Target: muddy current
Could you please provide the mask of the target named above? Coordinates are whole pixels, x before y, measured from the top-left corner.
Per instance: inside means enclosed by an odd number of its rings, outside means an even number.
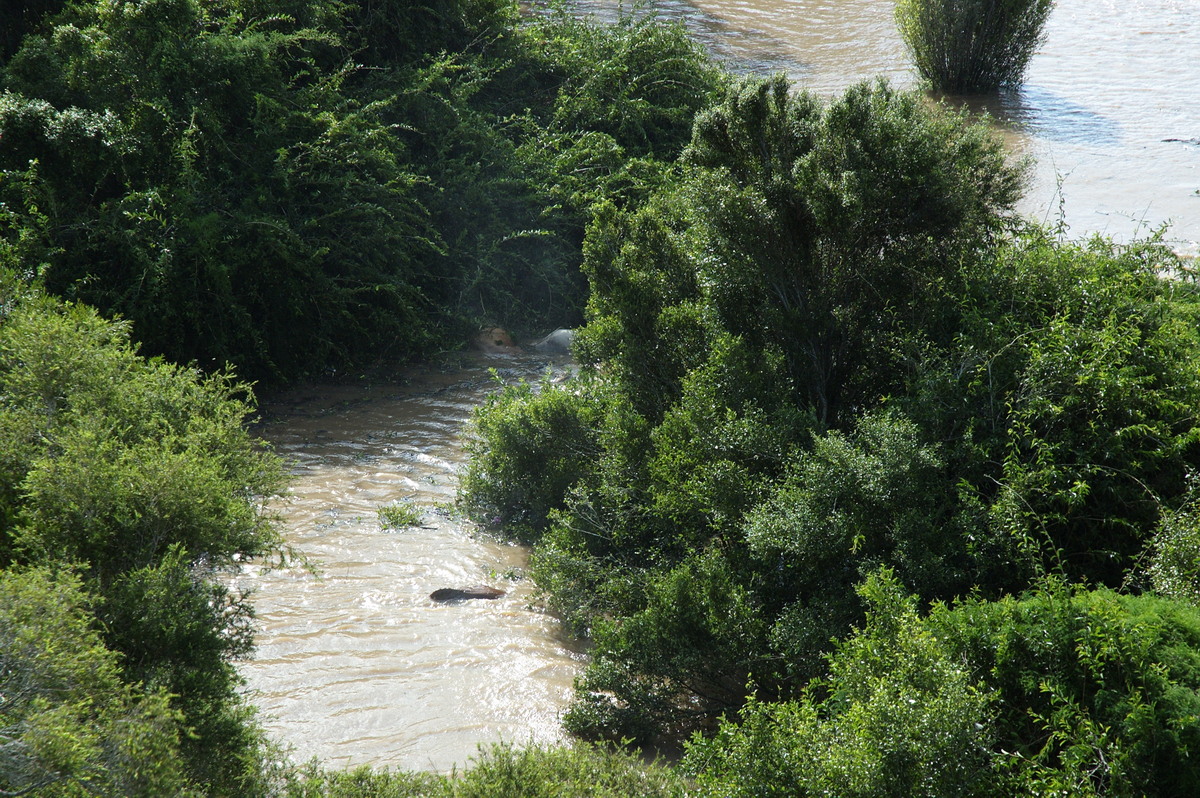
[[[510,358],[477,355],[450,366],[418,368],[394,384],[308,388],[270,403],[261,432],[292,465],[296,481],[283,511],[288,541],[317,565],[319,576],[297,567],[265,573],[248,566],[238,582],[253,589],[261,626],[257,656],[241,667],[270,732],[301,760],[316,756],[331,766],[370,765],[445,771],[465,761],[492,740],[551,742],[561,739],[559,720],[584,656],[561,637],[555,620],[535,607],[523,549],[483,536],[448,510],[466,457],[459,436],[470,411],[502,380],[537,379],[547,367],[561,371],[567,364],[532,355]],[[1101,232],[1123,241],[1169,222],[1166,240],[1183,253],[1195,254],[1200,236],[1200,64],[1200,18],[1193,0],[1059,0],[1022,87],[985,97],[951,99],[990,112],[1012,155],[1036,159],[1022,213],[1053,223],[1061,220],[1073,238]],[[893,22],[891,0],[658,0],[659,14],[683,21],[697,38],[735,70],[765,74],[784,71],[803,87],[830,98],[858,80],[882,76],[901,88],[917,83]],[[507,590],[502,599],[438,605],[427,597],[432,590],[479,583]],[[421,525],[400,530],[383,529],[377,508],[398,501],[413,503],[422,513]],[[619,6],[610,0],[580,0],[579,7],[612,18]]]
[[[442,771],[467,761],[481,742],[548,743],[561,739],[560,718],[583,655],[561,637],[556,620],[536,608],[531,581],[523,576],[528,552],[480,533],[456,515],[451,506],[465,455],[461,440],[462,424],[499,380],[540,379],[547,371],[561,376],[567,364],[538,356],[496,357],[468,355],[448,366],[416,368],[391,385],[312,386],[265,403],[261,434],[291,465],[294,481],[287,501],[280,504],[289,544],[312,561],[317,573],[299,566],[263,572],[259,566],[246,566],[237,586],[252,589],[260,626],[256,656],[240,668],[271,733],[301,761],[316,756],[329,766],[371,765]],[[486,584],[507,591],[500,599],[439,603],[428,598],[432,590]],[[379,508],[398,503],[418,509],[420,524],[395,530],[380,522]]]

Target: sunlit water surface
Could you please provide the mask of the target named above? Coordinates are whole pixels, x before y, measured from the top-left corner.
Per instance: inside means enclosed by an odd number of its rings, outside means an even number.
[[[1047,25],[1045,43],[1032,60],[1022,87],[986,97],[965,98],[972,108],[989,110],[1014,157],[1031,156],[1036,162],[1029,189],[1019,211],[1042,222],[1065,222],[1072,238],[1102,233],[1124,242],[1170,223],[1166,238],[1180,252],[1195,255],[1200,244],[1200,3],[1196,0],[1058,0]],[[884,77],[897,87],[915,87],[917,78],[894,22],[894,1],[885,0],[657,0],[649,4],[663,17],[684,21],[695,37],[735,70],[760,74],[784,72],[803,87],[830,98],[858,81]],[[581,0],[580,5],[610,19],[631,4],[605,0]]]
[[[532,583],[520,577],[526,561],[526,550],[480,535],[449,511],[465,456],[459,434],[470,412],[496,384],[489,370],[494,368],[502,379],[538,378],[551,363],[540,357],[489,358],[479,355],[456,367],[415,369],[401,385],[309,387],[265,405],[266,423],[260,431],[291,464],[295,480],[283,511],[289,543],[316,564],[319,577],[300,567],[271,571],[248,565],[236,582],[252,590],[261,628],[256,656],[240,668],[274,738],[292,748],[298,761],[318,757],[328,766],[370,765],[445,771],[474,755],[480,742],[548,743],[561,739],[560,718],[582,657],[560,637],[557,621],[531,605]],[[438,604],[427,598],[434,589],[490,584],[509,591],[499,600]],[[392,532],[381,527],[377,508],[399,501],[413,503],[425,514],[421,526]]]

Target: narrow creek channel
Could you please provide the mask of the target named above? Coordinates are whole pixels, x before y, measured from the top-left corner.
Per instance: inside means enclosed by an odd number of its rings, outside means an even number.
[[[263,407],[262,436],[291,463],[294,479],[289,500],[281,507],[289,543],[317,565],[319,576],[297,567],[266,572],[249,565],[238,579],[239,587],[252,588],[260,626],[256,656],[240,667],[273,739],[291,747],[300,762],[315,756],[333,768],[364,764],[443,772],[475,755],[478,744],[496,740],[549,743],[561,739],[560,716],[582,658],[560,635],[556,620],[531,606],[533,584],[521,576],[527,550],[482,536],[448,510],[465,457],[459,435],[470,413],[496,385],[491,369],[503,380],[538,379],[549,366],[561,374],[566,365],[541,356],[493,357],[467,355],[456,366],[415,368],[396,384],[309,387],[274,399]],[[427,597],[434,589],[486,583],[509,591],[499,600],[436,604]],[[421,526],[394,531],[381,527],[377,508],[398,501],[411,502],[425,514]]]

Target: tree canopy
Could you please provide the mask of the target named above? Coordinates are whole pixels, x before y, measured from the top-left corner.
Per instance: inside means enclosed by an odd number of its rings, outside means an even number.
[[[280,383],[325,371],[412,359],[460,344],[482,322],[527,329],[573,323],[583,302],[578,245],[592,201],[626,196],[675,154],[721,77],[681,29],[630,16],[614,27],[582,23],[561,12],[519,27],[511,3],[469,0],[431,8],[398,2],[140,0],[71,3],[62,10],[28,8],[30,27],[0,74],[0,187],[12,236],[37,242],[36,250],[22,253],[20,267],[38,273],[51,292],[128,318],[146,351],[214,371],[233,364],[244,378]]]
[[[960,114],[878,84],[862,84],[827,104],[776,79],[746,78],[698,117],[675,179],[634,209],[602,208],[587,231],[584,266],[590,285],[587,325],[576,338],[583,371],[572,384],[510,389],[479,411],[463,501],[480,519],[535,540],[534,573],[554,609],[595,644],[566,725],[584,736],[653,741],[717,732],[692,760],[732,762],[712,793],[774,794],[748,773],[754,756],[813,763],[802,790],[794,774],[776,783],[777,794],[824,794],[862,778],[860,794],[979,794],[973,783],[1006,790],[997,757],[1018,735],[1041,785],[1085,779],[1092,762],[1076,745],[1149,746],[1135,727],[1086,743],[1116,722],[1093,706],[1074,715],[1053,754],[1028,747],[1069,709],[1006,693],[999,699],[1015,717],[1031,705],[1047,726],[1000,733],[983,721],[993,710],[985,670],[933,677],[954,660],[914,632],[912,655],[934,692],[920,699],[946,715],[894,714],[895,693],[848,705],[845,678],[870,679],[865,636],[874,633],[861,585],[880,571],[923,612],[934,602],[974,601],[986,613],[1055,579],[1079,586],[1078,601],[1099,607],[1116,600],[1103,589],[1194,595],[1195,471],[1200,464],[1200,330],[1195,282],[1172,253],[1152,240],[1119,247],[1106,239],[1069,243],[1010,214],[1022,176],[983,127]],[[1167,778],[1158,752],[1119,778]],[[991,746],[988,759],[956,759],[938,740],[970,750]],[[1069,649],[1078,635],[1046,619],[1045,634]],[[1117,654],[1121,669],[1160,668],[1161,651],[1139,665]],[[982,761],[971,782],[956,770]],[[552,464],[543,480],[526,464]]]
[[[243,558],[281,556],[283,544],[266,504],[285,484],[281,463],[252,439],[245,425],[252,411],[246,387],[224,374],[210,376],[137,354],[126,323],[109,322],[85,306],[64,304],[26,288],[9,272],[0,282],[0,571],[6,617],[1,623],[5,684],[0,709],[15,758],[2,789],[36,790],[39,795],[161,795],[201,786],[211,795],[249,795],[261,743],[242,698],[234,661],[250,651],[253,610],[246,597],[230,590],[219,574]]]

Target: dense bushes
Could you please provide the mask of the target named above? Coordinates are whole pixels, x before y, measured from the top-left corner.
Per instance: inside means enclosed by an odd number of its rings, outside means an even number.
[[[726,722],[713,738],[692,741],[686,764],[700,779],[703,796],[811,796],[1190,795],[1200,787],[1200,770],[1188,755],[1200,736],[1196,715],[1200,702],[1200,615],[1194,607],[1150,597],[1135,598],[1106,591],[1071,590],[1053,581],[1024,597],[990,601],[971,600],[954,609],[939,604],[923,619],[890,573],[872,575],[860,591],[870,604],[864,625],[829,655],[829,676],[810,684],[799,700],[779,704],[749,703],[740,723]]]
[[[283,794],[290,798],[557,798],[561,796],[589,796],[595,798],[681,798],[688,793],[684,778],[665,766],[646,763],[629,754],[585,745],[551,748],[532,746],[520,749],[500,744],[481,750],[468,769],[448,775],[373,772],[365,768],[342,773],[312,771],[291,782]]]
[[[424,294],[432,278],[422,264],[437,253],[436,236],[416,195],[419,179],[403,162],[399,143],[375,108],[345,95],[341,69],[320,64],[334,44],[331,34],[275,20],[269,25],[186,0],[81,5],[44,36],[30,37],[7,66],[0,126],[4,131],[0,167],[18,174],[35,157],[53,249],[39,269],[51,291],[129,317],[147,350],[210,369],[236,363],[247,377],[293,377],[332,359],[361,360],[366,347],[410,357],[427,344],[432,306]]]
[[[194,371],[137,356],[126,324],[105,321],[90,309],[42,298],[5,272],[0,297],[0,551],[6,606],[25,621],[6,620],[3,629],[5,735],[23,752],[3,788],[45,782],[41,795],[160,795],[181,792],[185,783],[210,795],[252,795],[262,744],[243,702],[233,661],[250,650],[252,609],[245,597],[229,590],[217,575],[240,558],[278,554],[281,540],[262,503],[282,489],[283,473],[275,457],[260,450],[246,432],[246,387],[221,374],[204,378]],[[33,693],[9,692],[10,679],[29,680]],[[45,592],[45,606],[28,604],[39,590]]]
[[[3,755],[0,759],[0,790],[9,795],[60,796],[184,796],[190,794],[178,760],[180,717],[171,707],[167,688],[139,689],[122,678],[118,653],[106,647],[95,627],[90,598],[76,576],[44,567],[0,570],[0,671],[3,675],[4,693],[0,698],[0,736],[3,740]]]
[[[72,4],[59,14],[43,14],[3,69],[0,99],[0,193],[17,211],[7,213],[12,237],[40,243],[35,251],[22,252],[19,268],[38,271],[53,292],[128,318],[147,351],[214,371],[232,363],[244,378],[285,381],[331,368],[350,369],[386,359],[405,360],[460,343],[481,320],[529,329],[573,323],[583,302],[578,247],[591,203],[602,197],[634,202],[686,139],[691,117],[707,100],[720,77],[683,32],[642,17],[606,27],[575,22],[563,13],[518,27],[514,4],[482,0],[427,7],[397,2],[139,0]]]
[[[501,485],[548,484],[517,463],[555,462],[554,431],[570,418],[573,440],[599,447],[594,460],[555,470],[552,493],[487,493],[487,479],[468,481],[466,500],[486,495],[493,518],[516,517],[553,507],[534,553],[534,575],[573,629],[590,631],[595,648],[566,724],[583,735],[644,740],[715,728],[716,718],[738,712],[749,682],[765,707],[829,676],[830,639],[845,639],[866,617],[858,586],[881,566],[922,602],[977,596],[988,601],[1025,590],[1049,573],[1080,584],[1192,594],[1195,505],[1189,476],[1200,464],[1198,295],[1170,252],[1150,241],[1121,248],[1103,240],[1073,245],[1017,223],[1007,213],[1021,179],[982,130],[953,114],[880,86],[858,86],[827,106],[776,81],[743,80],[698,119],[676,182],[634,209],[605,208],[595,216],[584,251],[590,284],[589,323],[576,337],[585,372],[573,385],[543,387],[536,397],[513,393],[480,411],[477,463],[508,463]],[[959,734],[915,715],[895,720],[895,735]],[[817,767],[873,769],[865,749]],[[960,776],[914,768],[910,777],[950,785]],[[971,674],[953,701],[967,701],[979,674]],[[549,406],[566,414],[538,421],[533,410]],[[882,759],[877,772],[909,778]],[[818,776],[832,785],[849,770]]]
[[[922,78],[935,90],[959,94],[994,90],[1002,86],[1018,84],[1028,63],[1043,39],[1043,27],[1053,7],[1053,0],[900,0],[896,5],[896,18],[902,36]]]
[[[790,382],[795,398],[823,424],[836,425],[840,412],[853,412],[888,392],[898,378],[896,348],[921,344],[905,337],[910,329],[934,341],[950,330],[942,326],[943,295],[962,258],[1000,229],[999,214],[1015,201],[1020,175],[1005,164],[998,144],[951,112],[928,113],[915,95],[899,94],[882,85],[859,85],[825,109],[808,94],[792,95],[785,79],[742,81],[697,120],[691,145],[684,154],[685,180],[645,213],[595,226],[588,268],[592,287],[588,357],[609,361],[630,388],[635,407],[654,421],[681,388],[677,366],[695,363],[722,331],[736,337],[762,370],[779,369],[755,378]],[[640,384],[661,374],[668,384]]]
[[[0,53],[0,566],[0,791],[35,794],[380,796],[401,795],[683,794],[681,776],[602,749],[493,749],[456,777],[296,769],[270,757],[239,694],[233,662],[251,648],[250,606],[216,577],[238,559],[278,554],[280,544],[262,503],[281,488],[280,465],[245,435],[248,389],[222,367],[273,380],[429,353],[483,321],[530,327],[570,322],[586,291],[588,325],[576,336],[583,372],[567,382],[509,387],[487,402],[474,421],[462,504],[482,522],[536,543],[531,567],[553,610],[594,645],[566,723],[577,734],[629,742],[693,739],[686,762],[702,792],[715,795],[1171,795],[1196,793],[1197,697],[1197,469],[1200,465],[1200,293],[1172,255],[1154,243],[1064,242],[1011,216],[1022,175],[981,127],[920,97],[865,83],[826,104],[778,79],[728,81],[681,30],[636,13],[605,27],[558,10],[519,21],[510,2],[456,0],[424,7],[404,0],[138,0],[60,3],[17,3]],[[1018,77],[1050,8],[1047,2],[954,5],[968,15],[990,7],[993,29],[915,0],[897,12],[925,77],[943,89],[974,90]],[[40,295],[40,286],[126,317],[122,322]],[[139,357],[130,332],[149,350],[199,369]]]
[[[468,445],[472,458],[462,479],[467,509],[492,527],[504,526],[511,535],[532,540],[545,530],[552,511],[561,509],[563,500],[570,487],[591,473],[600,448],[596,429],[600,426],[599,408],[545,381],[536,387],[523,383],[506,387],[486,398],[483,411],[475,415],[469,435],[476,441],[490,441],[492,446]],[[532,472],[540,476],[536,480],[528,478]]]

